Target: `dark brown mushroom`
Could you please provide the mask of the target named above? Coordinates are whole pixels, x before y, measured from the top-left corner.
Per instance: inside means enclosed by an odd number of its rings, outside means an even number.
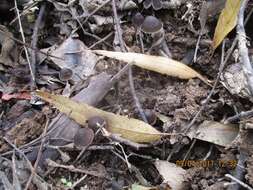
[[[76,133],[74,137],[74,140],[73,141],[75,146],[81,148],[88,146],[93,142],[94,137],[94,133],[92,129],[85,127],[87,128],[80,128]]]
[[[143,5],[145,9],[147,9],[151,7],[152,5],[152,0],[144,0]]]
[[[152,0],[152,6],[154,10],[157,10],[162,9],[162,4],[161,0]]]
[[[141,13],[137,13],[132,17],[132,22],[133,24],[136,28],[140,28],[144,20],[144,18],[142,14]]]
[[[158,10],[162,8],[162,4],[161,0],[144,0],[143,3],[144,8],[147,9],[151,7],[155,10]]]
[[[60,70],[59,75],[59,79],[62,81],[67,81],[71,79],[73,75],[73,71],[71,69],[67,68],[64,68]]]
[[[143,24],[141,26],[141,30],[145,33],[151,34],[156,33],[162,30],[163,26],[162,22],[155,17],[153,16],[147,16],[144,20]]]
[[[147,110],[144,110],[145,115],[149,124],[152,125],[154,125],[156,123],[157,119],[157,117],[154,111],[149,109],[145,109]]]
[[[106,127],[106,123],[105,119],[101,118],[103,117],[97,116],[95,116],[88,119],[88,127],[93,128],[91,129],[96,129],[100,127]]]

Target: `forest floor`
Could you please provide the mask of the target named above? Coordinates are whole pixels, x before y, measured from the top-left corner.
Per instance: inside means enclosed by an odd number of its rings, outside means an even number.
[[[240,17],[234,16],[235,23],[229,31],[226,25],[221,29],[228,32],[216,46],[214,41],[221,12],[230,0],[189,0],[46,0],[42,1],[24,0],[1,0],[0,5],[0,42],[1,46],[0,69],[0,189],[93,189],[114,189],[150,190],[171,189],[175,190],[188,189],[196,190],[243,189],[253,189],[253,123],[251,70],[245,66],[247,61],[253,61],[252,39],[253,35],[253,1],[239,1],[237,13],[244,16],[245,38],[246,46],[242,48],[241,38]],[[164,69],[162,60],[168,61],[168,70]],[[142,131],[142,126],[147,126],[152,132]],[[236,9],[231,8],[230,22]],[[130,126],[130,122],[136,122],[136,126]],[[112,56],[111,52],[122,52]],[[103,53],[94,50],[108,50]],[[124,127],[117,131],[117,125]],[[88,104],[93,107],[81,107]],[[243,11],[244,2],[247,6]]]

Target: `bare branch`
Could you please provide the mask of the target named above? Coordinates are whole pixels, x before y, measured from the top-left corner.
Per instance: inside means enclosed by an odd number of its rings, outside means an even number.
[[[249,88],[251,96],[252,94],[253,96],[253,70],[248,54],[248,49],[246,45],[247,39],[246,40],[246,35],[244,27],[244,14],[246,6],[247,6],[248,0],[243,0],[241,4],[240,10],[238,16],[237,31],[238,43],[238,47],[242,65],[243,70],[245,75],[247,79],[247,84]]]

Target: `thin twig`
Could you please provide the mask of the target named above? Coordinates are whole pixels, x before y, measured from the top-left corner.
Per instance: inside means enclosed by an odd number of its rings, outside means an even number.
[[[72,172],[82,173],[93,176],[103,178],[109,179],[109,180],[111,179],[107,177],[103,174],[99,173],[95,171],[88,170],[76,168],[72,165],[65,165],[59,164],[53,161],[48,159],[47,162],[48,165],[55,168],[61,168],[66,169]]]
[[[203,160],[207,160],[210,156],[213,150],[214,145],[212,144],[211,143],[209,150],[206,155],[203,159]]]
[[[112,45],[104,40],[98,36],[94,34],[92,34],[84,30],[83,32],[85,36],[86,35],[89,36],[101,42],[111,48],[114,47]]]
[[[246,170],[245,166],[249,156],[244,150],[240,149],[239,151],[240,153],[237,164],[236,168],[234,169],[233,176],[235,178],[238,180],[243,180],[245,176]],[[236,183],[237,184],[231,185],[227,188],[229,189],[227,190],[239,190],[241,189],[240,184]]]
[[[20,14],[20,18],[22,16],[24,16],[30,12],[31,8],[35,7],[39,2],[40,1],[36,1],[34,2],[30,5],[25,8]],[[8,24],[11,25],[14,23],[15,23],[15,22],[18,18],[18,16],[17,16]],[[11,11],[13,9],[12,7]]]
[[[193,62],[195,63],[197,59],[197,55],[199,47],[199,45],[202,35],[202,30],[201,28],[200,32],[196,45],[195,51],[194,54]]]
[[[248,110],[250,111],[244,111],[246,112],[243,111],[237,114],[226,119],[225,123],[224,121],[225,124],[233,122],[239,120],[243,119],[241,118],[252,117],[253,115],[253,110]]]
[[[100,41],[110,47],[112,47],[110,44],[103,40],[98,36],[94,34],[92,34],[86,31],[85,30],[80,20],[77,16],[76,14],[78,14],[72,10],[74,9],[69,8],[69,12],[74,18],[77,22],[81,29],[84,35],[86,35],[94,38],[99,41]],[[76,29],[72,31],[71,34],[75,33],[77,30],[78,29]]]
[[[110,32],[109,34],[104,37],[100,40],[99,40],[93,44],[89,47],[87,48],[90,49],[91,49],[102,42],[103,42],[109,38],[113,35],[113,32]]]
[[[122,36],[122,30],[120,25],[120,21],[118,17],[116,5],[115,0],[112,0],[112,6],[114,17],[116,32],[117,37],[118,37],[120,48],[122,52],[126,52],[126,50]]]
[[[203,104],[197,113],[192,120],[188,125],[185,130],[185,133],[187,133],[193,124],[194,124],[198,117],[202,112],[205,108],[208,103],[209,103],[210,99],[213,94],[218,83],[223,70],[226,63],[224,60],[225,42],[225,41],[224,39],[222,46],[222,50],[221,61],[219,69],[219,72],[216,79],[214,84],[210,92],[205,100]]]
[[[87,178],[88,175],[86,174],[83,176],[78,180],[71,186],[71,189],[73,189],[79,184],[86,178]]]
[[[4,137],[3,136],[3,140],[5,140],[11,147],[15,149],[15,151],[17,151],[20,155],[24,157],[25,161],[26,160],[31,171],[32,173],[33,167],[31,163],[27,157],[20,149],[16,147],[17,146],[13,144],[8,138]]]
[[[73,151],[73,149],[81,150],[80,149],[80,148],[75,146],[74,143],[70,143],[68,144],[59,146],[49,145],[46,146],[47,148],[58,149],[56,150],[60,149]],[[88,147],[88,150],[92,151],[97,150],[112,150],[114,149],[113,145],[109,144],[107,145],[92,145]]]
[[[45,2],[44,4],[41,5],[40,10],[38,16],[34,25],[34,28],[32,38],[31,46],[33,49],[37,49],[38,33],[39,29],[41,25],[42,18],[44,14],[46,6]],[[31,67],[32,71],[36,77],[36,60],[37,56],[36,51],[32,50],[31,55]],[[35,88],[36,84],[34,83],[32,83],[31,87],[33,91]]]
[[[141,105],[139,100],[137,96],[135,91],[133,78],[132,73],[132,66],[129,66],[129,81],[131,93],[133,97],[135,104],[139,112],[142,119],[146,122],[147,122],[147,119]],[[112,0],[112,5],[114,17],[115,23],[116,34],[118,38],[119,42],[120,48],[122,52],[126,52],[126,48],[125,48],[123,39],[122,38],[122,31],[121,29],[119,20],[117,12],[115,0]]]
[[[132,147],[137,150],[139,150],[141,148],[146,148],[150,146],[146,144],[141,144],[133,142],[127,139],[121,137],[117,134],[115,134],[111,133],[104,128],[100,128],[102,129],[103,136],[107,137],[110,140],[116,141],[118,143],[122,143]]]
[[[190,153],[197,141],[198,140],[194,139],[193,142],[192,142],[190,147],[184,157],[183,160],[184,161],[189,157]]]
[[[89,14],[83,22],[81,22],[81,25],[83,25],[88,21],[91,16],[92,16],[103,7],[111,1],[112,0],[108,0],[104,2],[102,3],[104,4],[102,4],[95,9],[90,13]],[[72,33],[74,33],[82,26],[77,27],[75,30],[74,29]]]
[[[143,109],[137,96],[135,90],[133,78],[132,71],[132,66],[130,66],[129,71],[129,76],[128,74],[129,79],[130,89],[135,103],[141,117],[147,124],[148,122],[148,121],[145,114]]]
[[[239,184],[243,187],[249,190],[253,190],[253,188],[248,185],[245,183],[241,181],[229,174],[225,174],[225,176],[229,178]]]
[[[16,169],[17,168],[16,165],[15,153],[15,149],[13,150],[12,161],[12,167],[13,181],[13,185],[15,189],[16,190],[20,190],[22,189],[21,186],[19,179],[17,175],[18,173]]]
[[[108,1],[103,2],[103,4],[102,4],[92,11],[86,18],[82,24],[84,24],[88,21],[91,16],[92,16],[103,7],[108,4],[111,0],[106,0]]]
[[[17,5],[17,0],[14,0],[15,6],[15,8],[17,15],[18,18],[20,31],[23,43],[25,44],[26,43],[24,34],[23,30],[20,16],[19,11]],[[35,85],[35,75],[33,71],[33,66],[31,64],[29,57],[28,51],[25,45],[24,48],[24,49],[27,60],[29,67],[31,75],[32,81]]]
[[[238,16],[237,30],[238,42],[238,48],[241,60],[242,67],[245,75],[247,79],[247,82],[251,95],[253,95],[253,70],[249,57],[248,53],[248,49],[246,43],[247,42],[246,35],[244,27],[244,14],[246,6],[247,6],[248,0],[243,0],[241,4],[240,10]]]
[[[127,64],[119,71],[117,71],[119,72],[115,74],[110,80],[111,83],[116,83],[123,75],[123,73],[124,75],[126,71],[130,69],[128,68],[132,65],[129,63]]]
[[[36,160],[30,176],[26,184],[25,189],[25,190],[29,190],[28,189],[34,176],[36,172],[36,170],[38,166],[43,150],[43,146],[45,142],[45,138],[44,137],[46,136],[49,122],[49,119],[47,119],[44,130],[42,136],[43,137],[38,151],[37,158]]]

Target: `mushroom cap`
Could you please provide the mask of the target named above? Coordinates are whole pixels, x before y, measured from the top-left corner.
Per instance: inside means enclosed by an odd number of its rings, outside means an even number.
[[[153,0],[152,2],[152,6],[154,10],[157,10],[162,9],[163,5],[162,7],[162,3],[161,0]]]
[[[74,137],[74,140],[73,141],[75,145],[76,146],[82,148],[80,147],[85,147],[89,145],[93,142],[94,137],[94,133],[93,130],[87,127],[85,128],[80,128],[76,133]]]
[[[143,3],[144,8],[147,9],[151,7],[152,6],[154,10],[157,10],[162,9],[162,4],[161,0],[145,0]]]
[[[150,7],[151,7],[152,3],[153,4],[152,0],[145,0],[143,3],[144,8],[147,9]]]
[[[107,127],[105,126],[106,124],[105,118],[104,120],[103,118],[99,116],[95,116],[88,119],[88,127],[92,128],[93,129],[99,128],[100,126]]]
[[[59,79],[62,81],[67,81],[71,79],[73,75],[73,71],[71,69],[67,68],[62,68],[59,73]]]
[[[162,22],[155,17],[153,16],[147,16],[144,20],[144,21],[141,26],[141,30],[145,33],[151,33],[149,34],[159,32],[163,27],[163,26]]]
[[[136,28],[138,28],[142,25],[144,20],[144,16],[140,13],[139,12],[135,14],[132,19],[132,22]]]
[[[150,125],[154,125],[156,123],[157,119],[157,117],[154,111],[149,109],[145,109],[144,112],[148,122]]]

